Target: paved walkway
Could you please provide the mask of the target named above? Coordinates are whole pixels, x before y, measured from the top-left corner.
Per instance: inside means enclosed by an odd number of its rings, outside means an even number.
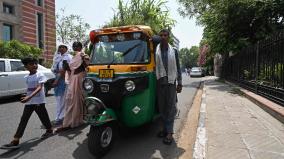
[[[205,124],[207,141],[205,150],[207,159],[284,159],[284,124],[280,122],[264,111],[252,102],[241,95],[238,94],[238,90],[222,82],[218,82],[215,78],[210,77],[205,83],[205,89],[206,117]]]

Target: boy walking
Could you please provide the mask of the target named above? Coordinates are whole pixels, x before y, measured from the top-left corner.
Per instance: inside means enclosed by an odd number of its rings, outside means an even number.
[[[34,111],[36,112],[43,125],[45,126],[46,130],[46,131],[41,137],[41,139],[44,139],[52,135],[53,133],[52,127],[50,121],[49,116],[45,107],[45,103],[46,103],[45,99],[44,90],[44,83],[46,82],[46,78],[43,73],[37,72],[38,64],[37,60],[29,57],[21,60],[27,70],[29,71],[29,75],[25,76],[25,78],[27,86],[27,92],[26,96],[21,98],[21,102],[26,104],[25,105],[24,110],[19,124],[13,140],[8,144],[3,145],[1,148],[4,149],[9,149],[18,148],[20,139],[22,137],[26,127],[29,119]]]

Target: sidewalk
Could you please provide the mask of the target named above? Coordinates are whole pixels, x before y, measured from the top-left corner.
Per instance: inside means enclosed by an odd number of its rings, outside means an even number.
[[[284,159],[284,124],[280,122],[267,113],[258,106],[246,98],[241,95],[239,95],[237,90],[225,83],[216,81],[216,78],[210,77],[206,81],[204,87],[205,88],[203,102],[206,107],[205,118],[206,145],[205,155],[207,159]]]

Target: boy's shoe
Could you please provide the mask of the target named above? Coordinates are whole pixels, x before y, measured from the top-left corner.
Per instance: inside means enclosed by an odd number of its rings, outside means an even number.
[[[20,147],[19,142],[20,141],[14,140],[12,141],[8,144],[2,145],[0,148],[3,149],[16,149]]]
[[[45,139],[53,135],[53,130],[46,130],[46,131],[41,137],[41,139]]]

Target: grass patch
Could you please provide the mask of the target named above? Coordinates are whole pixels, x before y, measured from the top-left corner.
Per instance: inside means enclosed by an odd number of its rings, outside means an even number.
[[[241,95],[239,96],[244,96],[244,93],[238,88],[235,87],[233,88],[229,91],[229,93],[234,94]]]
[[[223,78],[219,78],[214,81],[218,82],[225,83],[225,80]]]

